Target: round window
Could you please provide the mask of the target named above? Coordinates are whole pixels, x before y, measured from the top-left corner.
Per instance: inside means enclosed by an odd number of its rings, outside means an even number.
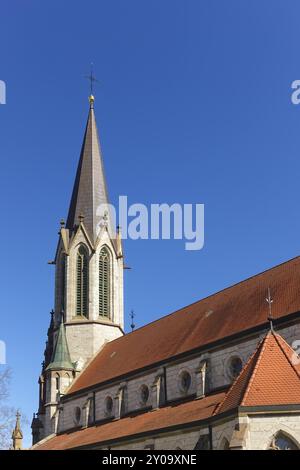
[[[242,360],[237,356],[230,358],[228,369],[228,372],[231,379],[235,379],[240,373],[242,369]]]
[[[141,389],[140,390],[140,394],[141,402],[142,404],[146,404],[149,398],[149,389],[147,385],[142,385]]]
[[[180,376],[180,387],[183,392],[187,392],[190,388],[192,380],[191,377],[190,373],[187,371],[183,371]]]
[[[105,407],[106,413],[107,415],[111,415],[113,408],[113,401],[112,397],[108,396],[109,397],[106,397],[105,403]]]
[[[76,407],[74,411],[74,417],[76,424],[79,424],[81,417],[81,409],[80,407]]]

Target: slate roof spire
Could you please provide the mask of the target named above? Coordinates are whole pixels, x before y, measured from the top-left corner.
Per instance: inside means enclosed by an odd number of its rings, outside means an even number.
[[[50,363],[46,369],[49,370],[56,370],[65,369],[69,370],[69,369],[73,370],[74,366],[71,361],[67,340],[65,332],[65,327],[62,319],[60,326],[58,334],[57,339]]]
[[[92,242],[96,242],[97,233],[105,212],[105,207],[108,203],[108,196],[100,144],[94,110],[94,96],[90,94],[89,101],[90,105],[87,123],[74,185],[66,226],[72,232],[79,224],[79,218],[83,215],[84,225]],[[103,209],[99,211],[101,204]]]

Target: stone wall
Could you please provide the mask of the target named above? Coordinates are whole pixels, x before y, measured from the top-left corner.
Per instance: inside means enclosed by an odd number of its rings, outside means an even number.
[[[249,436],[247,440],[246,448],[249,450],[267,450],[274,436],[280,431],[281,431],[288,437],[299,445],[300,443],[300,413],[295,414],[267,415],[257,415],[249,417]]]

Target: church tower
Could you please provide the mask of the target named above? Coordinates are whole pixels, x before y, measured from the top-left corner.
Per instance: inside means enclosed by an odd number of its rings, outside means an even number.
[[[119,230],[115,231],[114,222],[110,209],[102,156],[94,110],[94,98],[91,94],[89,98],[89,113],[66,223],[62,219],[55,259],[51,264],[55,264],[55,306],[52,312],[41,375],[39,379],[40,392],[39,397],[39,410],[31,425],[35,442],[45,437],[55,430],[55,421],[58,413],[59,397],[85,365],[106,342],[123,335],[124,320],[123,307],[123,256],[121,236]]]

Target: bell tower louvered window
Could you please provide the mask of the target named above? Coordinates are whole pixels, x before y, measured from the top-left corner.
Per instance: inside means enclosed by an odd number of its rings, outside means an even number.
[[[111,272],[111,260],[109,250],[105,247],[103,247],[100,252],[99,261],[99,315],[106,318],[111,318],[110,305],[110,294]]]
[[[83,316],[88,317],[88,256],[87,251],[84,246],[80,246],[77,256],[77,291],[76,289],[77,301],[76,314]]]
[[[65,256],[63,253],[61,256],[61,263],[60,267],[61,271],[61,311],[65,311],[65,303],[66,285],[66,269]]]

